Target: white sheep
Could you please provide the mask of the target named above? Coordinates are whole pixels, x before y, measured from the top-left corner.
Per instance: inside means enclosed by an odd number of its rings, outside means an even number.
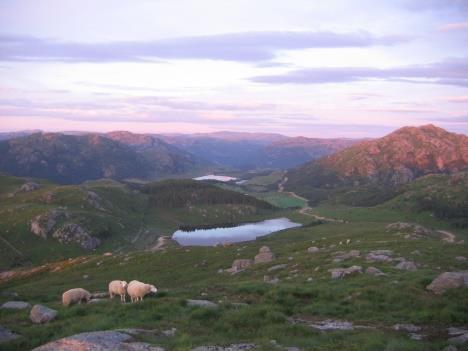
[[[108,286],[110,298],[112,298],[116,295],[120,295],[121,302],[126,302],[126,289],[128,285],[127,281],[115,280],[110,282]]]
[[[63,305],[68,306],[72,304],[79,303],[79,304],[83,301],[87,303],[88,302],[89,302],[91,298],[91,294],[86,290],[81,288],[75,288],[67,291],[63,293],[62,298]]]
[[[131,302],[138,301],[138,300],[142,301],[144,296],[150,293],[156,293],[157,291],[156,287],[153,285],[147,284],[134,280],[128,284],[127,288],[127,292],[131,299]]]

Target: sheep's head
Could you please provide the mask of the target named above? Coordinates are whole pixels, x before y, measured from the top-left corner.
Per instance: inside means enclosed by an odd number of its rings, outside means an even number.
[[[155,293],[157,292],[157,288],[153,285],[150,285],[150,292]]]
[[[125,281],[121,281],[121,284],[122,288],[126,288],[128,285],[129,284]]]

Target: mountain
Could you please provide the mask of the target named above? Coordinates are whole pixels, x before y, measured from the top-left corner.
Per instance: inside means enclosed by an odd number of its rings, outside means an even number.
[[[0,141],[2,140],[6,140],[22,137],[41,132],[41,130],[23,130],[25,131],[10,132],[6,132],[0,133]]]
[[[402,185],[424,175],[434,173],[454,173],[468,168],[468,136],[452,133],[446,131],[433,125],[427,125],[420,127],[404,127],[380,139],[364,141],[331,155],[309,163],[287,173],[286,189],[298,192],[315,201],[329,197],[330,192],[344,191],[348,188],[365,187],[368,193],[375,193],[363,202],[381,200],[380,195],[387,197]]]
[[[189,173],[195,170],[210,166],[210,163],[188,152],[169,144],[154,136],[146,134],[137,134],[126,131],[116,131],[104,134],[105,137],[129,146],[144,157],[150,165],[156,177],[163,175],[177,175]]]
[[[127,146],[99,135],[91,134],[78,136],[55,133],[37,133],[25,137],[12,139],[0,142],[0,170],[13,175],[51,179],[60,183],[78,183],[86,180],[104,178],[124,179],[130,177],[144,178],[150,174],[151,169],[144,157]]]
[[[228,167],[244,170],[268,168],[273,169],[283,169],[290,168],[342,149],[357,141],[349,139],[316,139],[301,137],[289,137],[278,134],[258,133],[217,132],[215,133],[203,133],[187,135],[180,134],[174,135],[162,135],[158,136],[168,143],[176,146],[210,162],[219,166]]]

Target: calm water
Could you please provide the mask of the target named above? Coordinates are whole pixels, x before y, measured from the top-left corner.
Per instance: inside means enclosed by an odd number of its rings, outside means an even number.
[[[245,224],[234,227],[226,228],[200,229],[193,231],[185,231],[179,230],[174,233],[172,237],[174,239],[181,245],[202,246],[211,246],[218,243],[247,241],[278,231],[290,228],[302,226],[301,224],[293,222],[286,218],[279,218],[253,223]]]
[[[234,180],[238,179],[237,178],[228,176],[216,175],[206,175],[204,176],[199,177],[195,178],[192,179],[196,180],[214,180],[224,182],[228,182]]]

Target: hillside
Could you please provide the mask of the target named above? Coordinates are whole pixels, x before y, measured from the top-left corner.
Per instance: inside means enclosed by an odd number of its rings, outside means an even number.
[[[182,225],[212,225],[220,223],[235,223],[268,218],[274,211],[272,206],[249,196],[220,189],[211,185],[193,181],[167,181],[159,183],[151,183],[146,186],[109,180],[90,181],[77,185],[59,185],[45,181],[0,175],[0,271],[11,267],[35,264],[97,252],[113,251],[124,252],[151,247],[160,235],[170,235]]]
[[[434,173],[452,173],[467,169],[468,165],[468,136],[448,132],[432,125],[419,127],[404,127],[382,138],[358,143],[334,154],[306,164],[296,169],[290,171],[287,175],[286,189],[300,193],[315,202],[328,198],[331,193],[342,192],[350,189],[361,194],[357,194],[354,204],[375,204],[392,196],[404,184],[424,175]]]
[[[116,131],[104,134],[105,137],[129,146],[144,157],[147,161],[152,169],[153,175],[156,177],[171,175],[177,175],[190,173],[210,166],[209,162],[197,157],[190,153],[167,143],[160,139],[150,135],[144,134],[137,134],[124,131]]]
[[[123,179],[130,177],[136,177],[143,178],[149,176],[151,168],[144,158],[129,147],[120,143],[98,135],[92,134],[78,136],[55,133],[37,133],[29,136],[7,140],[0,142],[0,170],[18,176],[25,176],[49,179],[61,183],[79,183],[86,180],[105,178]]]

